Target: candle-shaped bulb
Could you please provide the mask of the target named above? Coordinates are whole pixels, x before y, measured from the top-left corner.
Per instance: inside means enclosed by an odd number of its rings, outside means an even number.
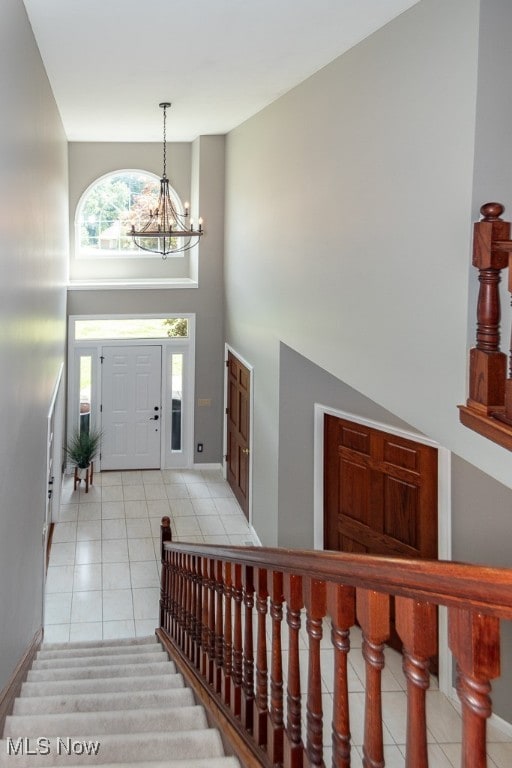
[[[194,227],[194,222],[193,218],[190,218],[190,230],[193,231]]]
[[[198,221],[198,231],[201,232],[202,232],[202,230],[203,220],[201,216]]]
[[[185,216],[188,216],[189,214],[190,205],[189,202],[185,202],[184,206],[185,210]]]

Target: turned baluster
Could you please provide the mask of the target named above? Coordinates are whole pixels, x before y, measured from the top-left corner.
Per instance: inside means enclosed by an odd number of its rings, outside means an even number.
[[[268,717],[268,731],[267,746],[270,762],[274,765],[282,763],[283,759],[284,724],[283,715],[283,680],[281,630],[283,613],[282,604],[284,599],[283,582],[283,573],[274,571],[271,575],[270,582],[270,611],[272,623],[271,667],[270,684],[270,709]]]
[[[202,628],[202,635],[201,646],[202,650],[201,659],[201,673],[204,678],[208,680],[208,670],[209,664],[208,660],[209,644],[209,589],[208,560],[206,557],[201,557],[202,601],[201,599],[202,609],[202,616],[201,620]]]
[[[209,684],[213,686],[214,682],[214,676],[215,654],[216,650],[215,643],[215,630],[216,624],[215,619],[216,607],[215,574],[215,560],[208,560],[208,592],[209,596],[208,603],[208,669],[207,680]]]
[[[178,639],[177,637],[178,644],[183,651],[185,642],[186,608],[186,569],[185,565],[186,555],[181,553],[179,560],[179,618]]]
[[[189,658],[194,666],[196,662],[197,642],[197,616],[196,611],[197,589],[196,557],[193,555],[190,556],[190,592],[191,596],[190,609],[190,626],[189,649]]]
[[[224,661],[224,647],[223,624],[223,598],[224,594],[223,575],[223,565],[221,560],[214,561],[215,577],[216,610],[215,613],[215,672],[214,687],[216,692],[220,693],[222,685],[222,673]]]
[[[384,643],[389,638],[390,610],[389,595],[362,589],[356,589],[356,614],[363,633],[362,654],[365,661],[366,682],[365,689],[365,724],[364,731],[363,764],[364,768],[384,768],[381,686],[381,672],[385,664],[384,653]]]
[[[176,641],[177,633],[177,625],[179,605],[178,604],[179,576],[179,569],[178,565],[179,555],[176,551],[172,553],[171,592],[171,635]]]
[[[490,681],[500,675],[500,626],[498,618],[460,608],[450,608],[448,613],[449,625],[449,646],[457,661],[457,692],[462,705],[462,745],[461,768],[487,768],[486,748],[486,720],[492,713],[492,703],[490,697],[491,686]]]
[[[201,558],[197,555],[194,559],[195,589],[195,646],[194,665],[197,670],[201,670],[201,652],[203,627],[202,622],[202,602],[203,590],[202,571]]]
[[[239,716],[241,712],[241,693],[243,681],[243,660],[242,637],[242,603],[243,599],[242,580],[242,567],[238,564],[234,564],[234,582],[233,586],[234,606],[234,629],[233,652],[233,671],[231,699],[231,707],[234,714]]]
[[[305,578],[304,583],[304,595],[306,610],[306,628],[309,640],[308,667],[307,716],[307,742],[305,766],[323,766],[323,717],[320,645],[322,637],[322,621],[326,611],[326,583],[313,578]]]
[[[241,721],[247,731],[253,732],[254,685],[254,663],[253,630],[254,587],[253,576],[253,570],[252,566],[243,566],[242,571],[243,583],[244,621],[243,666],[242,705]]]
[[[226,561],[223,566],[224,596],[224,659],[222,681],[222,698],[224,703],[229,707],[231,702],[231,682],[233,659],[232,624],[232,564]]]
[[[480,285],[477,308],[477,320],[476,347],[470,350],[470,381],[468,405],[487,414],[498,409],[503,410],[505,393],[506,363],[506,355],[500,352],[500,300],[499,293],[500,271],[508,265],[508,254],[492,246],[495,241],[508,239],[510,232],[510,225],[499,218],[504,209],[502,205],[495,203],[487,203],[481,207],[482,221],[475,223],[474,232],[473,264],[479,271],[479,279]]]
[[[183,589],[184,585],[183,574],[183,554],[179,552],[176,563],[177,565],[176,575],[177,585],[176,608],[177,623],[176,624],[176,640],[178,645],[181,646],[183,622],[184,611],[183,604]]]
[[[333,748],[333,755],[332,764],[333,768],[350,768],[350,726],[347,667],[348,654],[350,650],[350,629],[355,623],[355,589],[331,583],[327,587],[327,608],[332,621],[331,637],[334,650],[334,679],[332,732]]]
[[[193,555],[187,555],[187,600],[186,623],[186,654],[188,659],[193,660],[194,656],[194,631],[195,615],[194,596],[195,584],[194,582]]]
[[[266,637],[266,620],[268,605],[267,570],[259,567],[256,571],[257,580],[256,602],[257,618],[257,642],[256,665],[256,686],[254,728],[254,739],[258,745],[266,747],[267,741],[268,690],[267,644]]]
[[[426,705],[426,694],[430,681],[429,666],[431,657],[437,653],[437,611],[435,605],[416,601],[408,598],[395,597],[395,622],[397,631],[403,643],[403,669],[407,682],[407,725],[406,748],[406,768],[428,768]]]
[[[287,716],[287,724],[284,742],[284,768],[301,768],[303,761],[303,749],[301,727],[301,696],[299,642],[299,634],[301,623],[301,610],[303,606],[302,587],[302,577],[285,573],[283,587],[284,597],[287,605],[288,645]]]

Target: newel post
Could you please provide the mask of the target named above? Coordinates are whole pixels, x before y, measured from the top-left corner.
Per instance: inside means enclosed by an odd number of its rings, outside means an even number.
[[[164,516],[161,520],[160,536],[161,544],[161,578],[160,601],[160,627],[168,629],[165,625],[165,614],[169,607],[170,591],[170,568],[164,547],[165,542],[172,541],[172,535],[170,517]]]
[[[505,398],[506,355],[500,351],[500,320],[501,314],[499,293],[500,271],[508,266],[508,253],[496,247],[496,242],[508,240],[510,236],[510,223],[499,219],[505,208],[499,203],[487,203],[480,208],[483,220],[474,224],[473,264],[479,271],[480,290],[478,295],[476,346],[470,350],[470,373],[468,406],[487,415],[497,410],[503,410]]]

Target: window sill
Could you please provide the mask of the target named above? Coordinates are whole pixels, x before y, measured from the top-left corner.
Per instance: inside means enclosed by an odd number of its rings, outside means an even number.
[[[70,280],[67,286],[68,290],[72,291],[87,290],[126,290],[149,289],[189,289],[198,288],[198,282],[189,278],[170,278],[166,279],[158,278],[153,279],[132,279]]]

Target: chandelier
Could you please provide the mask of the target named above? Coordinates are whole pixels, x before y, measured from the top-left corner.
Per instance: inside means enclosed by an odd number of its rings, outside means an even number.
[[[183,214],[178,210],[170,195],[169,182],[166,171],[167,159],[167,148],[166,129],[167,109],[172,106],[170,102],[163,102],[158,105],[163,109],[163,172],[160,182],[160,191],[157,206],[149,211],[149,218],[137,231],[134,224],[128,233],[137,247],[143,250],[161,254],[163,259],[167,258],[168,254],[176,254],[186,252],[197,244],[203,233],[203,222],[200,217],[196,229],[193,219],[189,217],[189,204],[185,202]]]

